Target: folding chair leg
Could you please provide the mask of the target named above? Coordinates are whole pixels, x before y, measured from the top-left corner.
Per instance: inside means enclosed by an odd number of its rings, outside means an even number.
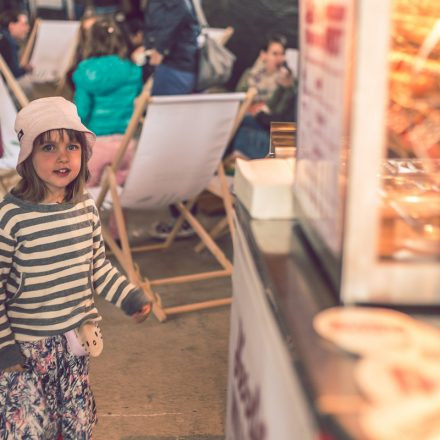
[[[218,174],[220,182],[223,202],[225,210],[231,236],[233,236],[235,228],[233,216],[234,209],[233,204],[233,199],[229,190],[222,162],[218,167]]]
[[[225,230],[228,226],[228,221],[227,217],[223,217],[210,231],[209,229],[209,235],[214,239],[220,236]],[[194,248],[195,252],[200,253],[205,247],[205,243],[201,240]]]
[[[176,276],[173,277],[150,280],[150,284],[155,286],[159,285],[178,284],[184,283],[204,280],[214,278],[230,276],[232,271],[228,269],[219,270],[188,275]]]
[[[225,255],[212,239],[208,233],[192,214],[188,208],[194,204],[192,202],[186,206],[182,203],[175,204],[181,213],[181,217],[188,221],[198,235],[213,255],[223,268],[223,270],[219,270],[207,272],[203,272],[194,274],[155,279],[150,281],[151,285],[175,284],[205,280],[212,278],[230,276],[232,272],[232,265]]]
[[[156,296],[151,289],[148,282],[140,282],[140,276],[136,270],[131,254],[126,228],[119,196],[117,190],[117,185],[115,172],[109,167],[107,176],[113,201],[114,211],[119,237],[122,245],[122,252],[121,250],[108,232],[106,228],[103,228],[103,235],[113,251],[116,257],[127,273],[129,280],[134,284],[141,287],[147,297],[152,303],[154,315],[162,322],[166,319],[166,314],[158,301]]]
[[[129,267],[129,272],[134,271],[134,266],[131,254],[126,227],[119,196],[117,190],[117,185],[115,173],[111,168],[107,168],[107,175],[110,187],[113,203],[113,213],[115,217],[119,238],[121,242],[122,248],[122,257],[124,261],[120,263],[125,267]]]
[[[182,203],[177,203],[176,205],[184,217],[197,233],[208,248],[220,264],[227,270],[232,272],[232,266],[231,262],[227,259],[225,255],[202,226]]]
[[[221,193],[220,196],[223,202],[224,207],[226,215],[224,219],[223,219],[209,231],[209,233],[213,239],[219,236],[225,226],[228,225],[231,236],[233,236],[235,228],[233,217],[233,213],[234,209],[233,204],[234,202],[228,187],[223,165],[224,164],[220,163],[217,169],[217,175],[220,182]],[[198,245],[194,248],[196,252],[200,252],[204,249],[205,245],[202,240]]]
[[[224,299],[213,300],[196,303],[166,308],[165,309],[166,315],[170,315],[195,311],[204,309],[217,307],[221,306],[230,305],[232,301],[232,298],[222,298]]]
[[[182,215],[180,215],[167,238],[163,242],[156,244],[151,244],[132,247],[131,250],[132,253],[139,252],[149,251],[162,249],[166,249],[170,247],[174,241],[177,234],[181,228],[185,219]],[[191,210],[195,203],[197,199],[187,202],[187,209]]]
[[[152,291],[149,281],[144,280],[144,281],[139,283],[139,285],[142,289],[146,295],[148,299],[152,302],[152,311],[153,313],[159,321],[159,322],[163,322],[167,319],[167,315],[166,311],[162,306],[161,300],[159,296]]]
[[[103,238],[106,244],[110,249],[114,255],[123,268],[125,272],[129,275],[131,271],[130,266],[126,264],[128,263],[124,257],[123,253],[118,245],[113,238],[105,225],[102,225],[101,228]]]
[[[169,247],[174,241],[177,234],[180,230],[185,220],[185,218],[181,215],[180,215],[175,224],[171,232],[165,241],[164,245],[165,247]],[[198,199],[194,199],[186,203],[186,207],[190,212],[193,207],[197,200]]]

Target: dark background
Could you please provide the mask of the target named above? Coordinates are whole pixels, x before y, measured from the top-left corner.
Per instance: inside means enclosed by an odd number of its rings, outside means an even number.
[[[286,35],[288,42],[288,47],[298,48],[298,0],[201,0],[202,7],[210,27],[223,27],[232,26],[235,31],[227,46],[237,57],[231,79],[225,86],[229,89],[233,89],[243,71],[254,63],[261,48],[264,44],[268,35],[272,33],[280,33]],[[119,4],[127,15],[142,16],[141,7],[143,0],[100,0],[99,3]],[[0,0],[0,11],[9,6],[24,6],[27,2],[23,0]],[[63,12],[39,10],[39,15],[43,18],[53,18],[64,19]],[[94,4],[93,0],[75,0],[75,4],[84,6]]]
[[[231,79],[227,85],[228,89],[234,87],[244,69],[252,65],[258,55],[260,48],[264,45],[267,35],[273,33],[282,33],[288,38],[288,47],[298,48],[298,0],[202,0],[202,4],[209,26],[214,27],[223,27],[232,26],[235,31],[227,46],[237,57]]]

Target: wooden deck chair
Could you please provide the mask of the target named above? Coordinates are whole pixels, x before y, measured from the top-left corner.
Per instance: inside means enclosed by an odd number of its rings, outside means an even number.
[[[29,64],[33,66],[33,71],[31,77],[33,82],[38,83],[52,82],[54,83],[63,84],[67,72],[73,61],[79,38],[80,22],[67,20],[46,20],[36,19],[30,36],[23,51],[21,59],[22,64]]]
[[[103,237],[132,282],[140,285],[153,303],[153,312],[161,322],[169,315],[229,304],[230,298],[187,304],[169,308],[164,307],[160,298],[153,290],[156,285],[183,283],[230,275],[232,270],[232,264],[190,211],[197,198],[207,185],[220,165],[222,157],[231,133],[251,101],[244,93],[206,94],[150,97],[145,89],[137,100],[135,110],[117,155],[105,174],[96,206],[101,209],[109,190],[121,243],[119,248],[103,224]],[[132,253],[170,247],[185,220],[191,225],[221,266],[221,270],[159,279],[144,279],[136,268]],[[155,209],[175,203],[181,214],[168,238],[162,243],[133,248],[129,246],[123,214],[123,208]],[[125,185],[120,191],[117,187],[115,173],[148,102],[147,115],[143,124],[136,152]]]
[[[0,76],[0,121],[3,150],[3,155],[0,159],[0,194],[3,195],[19,180],[18,174],[15,169],[17,163],[19,151],[19,143],[16,134],[14,130],[14,126],[17,110],[9,91],[1,75]]]
[[[73,20],[74,18],[74,0],[28,0],[29,9],[31,18],[35,18],[38,14],[38,9],[44,8],[45,9],[63,11],[68,19]]]

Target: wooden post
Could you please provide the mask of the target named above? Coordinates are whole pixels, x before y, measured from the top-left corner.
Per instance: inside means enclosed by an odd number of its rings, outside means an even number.
[[[8,66],[0,54],[0,71],[4,76],[7,83],[9,87],[19,103],[20,107],[23,107],[29,103],[28,99],[24,93],[21,87],[13,75]]]
[[[20,59],[20,65],[24,65],[28,64],[30,59],[33,47],[35,42],[36,36],[39,26],[41,22],[41,19],[37,18],[36,18],[30,35],[26,43]]]

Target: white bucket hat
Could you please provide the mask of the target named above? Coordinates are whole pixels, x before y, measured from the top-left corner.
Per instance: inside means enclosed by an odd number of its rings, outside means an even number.
[[[72,129],[80,132],[84,132],[90,152],[96,140],[96,135],[83,125],[78,115],[76,106],[71,102],[62,97],[58,96],[56,97],[47,97],[34,100],[20,110],[17,115],[14,128],[17,134],[20,145],[20,150],[18,158],[17,166],[29,157],[32,152],[34,140],[41,134],[47,131],[55,129]]]

